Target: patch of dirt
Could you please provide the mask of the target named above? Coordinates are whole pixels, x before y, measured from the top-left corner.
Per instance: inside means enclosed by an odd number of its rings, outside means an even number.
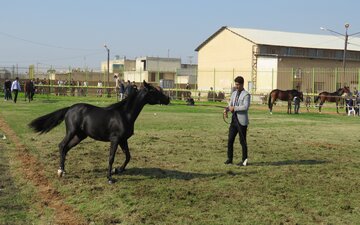
[[[330,150],[336,150],[342,147],[342,145],[340,144],[327,143],[321,142],[307,142],[306,144],[310,147],[320,148]]]
[[[27,180],[33,183],[38,190],[39,196],[39,202],[42,209],[38,210],[41,212],[45,210],[41,210],[48,207],[54,210],[55,214],[52,224],[64,224],[68,225],[72,224],[76,225],[83,224],[87,224],[89,223],[71,207],[65,204],[60,193],[53,187],[49,181],[45,176],[43,172],[45,168],[40,164],[35,157],[31,155],[26,147],[21,142],[19,138],[16,134],[4,120],[0,115],[0,126],[7,137],[11,142],[15,144],[16,149],[17,153],[16,160],[20,161],[22,166],[21,167],[22,171],[21,172]]]

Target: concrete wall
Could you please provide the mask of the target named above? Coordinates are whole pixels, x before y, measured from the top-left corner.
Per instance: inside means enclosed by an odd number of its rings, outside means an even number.
[[[277,78],[278,62],[278,58],[276,57],[258,57],[257,60],[257,83],[256,92],[259,93],[267,93],[271,91],[272,90],[277,88]]]
[[[178,69],[181,68],[181,60],[178,58],[170,58],[150,57],[139,57],[141,58],[136,58],[136,70],[138,71],[142,71],[147,70],[145,71],[168,72],[174,72]]]
[[[253,43],[241,37],[226,29],[224,29],[198,51],[198,87],[202,90],[209,90],[211,86],[216,90],[230,90],[233,85],[233,79],[238,75],[242,75],[245,80],[245,88],[247,88],[248,84],[251,80],[252,56],[252,49]]]
[[[134,71],[136,66],[136,61],[134,60],[122,59],[118,59],[116,60],[110,60],[109,63],[109,72],[111,73],[115,72],[113,70],[113,65],[116,64],[123,65],[124,70],[129,70]],[[102,63],[101,61],[101,72],[106,72],[107,70],[107,61],[103,61]]]

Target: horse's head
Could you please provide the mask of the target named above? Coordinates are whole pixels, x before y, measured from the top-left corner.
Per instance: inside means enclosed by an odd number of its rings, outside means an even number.
[[[145,95],[145,99],[147,103],[152,105],[155,104],[161,104],[168,105],[170,102],[170,98],[163,93],[161,88],[157,88],[143,81]]]
[[[299,97],[302,102],[303,100],[303,93],[302,92],[298,92],[298,97]]]
[[[341,96],[345,94],[350,94],[350,88],[346,86],[342,87],[344,88],[339,88],[337,92],[339,96]]]

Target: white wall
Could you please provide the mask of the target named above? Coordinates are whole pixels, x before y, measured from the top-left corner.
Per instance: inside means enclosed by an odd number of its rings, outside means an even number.
[[[278,57],[266,57],[262,56],[257,58],[257,83],[256,92],[259,93],[264,92],[266,93],[271,91],[271,90],[276,88],[277,80],[277,79]]]

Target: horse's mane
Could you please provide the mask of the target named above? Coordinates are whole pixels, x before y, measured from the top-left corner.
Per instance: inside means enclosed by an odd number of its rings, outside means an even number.
[[[126,98],[121,101],[110,105],[106,107],[105,108],[105,109],[110,110],[119,108],[123,108],[129,100],[129,97]]]
[[[133,100],[138,94],[140,92],[135,89],[132,89],[132,90],[129,95],[130,96],[128,96],[124,99],[121,101],[110,105],[106,107],[105,108],[105,109],[110,110],[122,108],[124,108],[127,103],[133,101]]]

